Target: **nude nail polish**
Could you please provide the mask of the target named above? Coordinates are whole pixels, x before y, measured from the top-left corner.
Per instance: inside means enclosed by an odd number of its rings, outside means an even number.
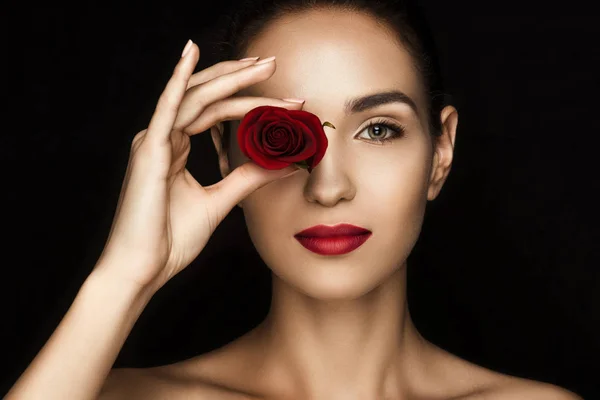
[[[193,40],[188,40],[185,47],[184,48],[181,57],[183,58],[187,54],[191,47],[193,42],[191,41]]]
[[[298,103],[303,103],[306,101],[302,99],[292,98],[283,98],[282,100],[289,102]]]
[[[253,65],[258,65],[263,64],[274,61],[276,57],[275,56],[271,56],[271,57],[264,59],[260,61]]]

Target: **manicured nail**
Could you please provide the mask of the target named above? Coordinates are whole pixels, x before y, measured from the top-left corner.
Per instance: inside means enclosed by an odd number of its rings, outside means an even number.
[[[253,65],[258,65],[266,63],[271,62],[274,60],[275,60],[275,56],[274,56],[267,58],[260,61],[259,61],[255,64]]]
[[[186,44],[182,53],[182,59],[186,55],[192,46],[192,41],[190,38]]]
[[[302,99],[290,98],[283,98],[282,100],[289,102],[298,103],[303,103],[306,101]]]
[[[247,61],[254,60],[254,61],[259,59],[259,57],[251,57],[247,58],[244,58],[237,61]]]

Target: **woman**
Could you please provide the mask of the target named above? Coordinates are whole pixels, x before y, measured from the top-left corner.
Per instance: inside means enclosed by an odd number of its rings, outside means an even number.
[[[460,359],[422,338],[412,322],[406,298],[406,261],[419,235],[427,202],[436,199],[451,169],[458,117],[456,109],[440,102],[441,87],[430,44],[411,8],[392,0],[305,1],[288,0],[251,5],[234,20],[230,32],[231,52],[225,61],[193,74],[200,55],[198,47],[189,41],[160,99],[148,128],[136,135],[115,218],[104,251],[60,325],[8,394],[6,399],[187,399],[578,399],[576,395],[558,387],[494,372]],[[250,236],[259,254],[273,272],[273,298],[268,317],[254,329],[221,349],[170,365],[145,369],[110,369],[130,330],[155,292],[197,257],[220,222],[236,204],[243,209]],[[308,111],[333,124],[324,128],[329,143],[322,161],[310,172],[292,167],[276,170],[263,169],[244,156],[235,135],[239,122],[249,111],[263,105]],[[190,148],[189,136],[210,129],[224,180],[204,188],[184,169]],[[362,227],[368,234],[365,242],[340,254],[338,248],[297,234],[316,225],[332,226],[344,223]]]

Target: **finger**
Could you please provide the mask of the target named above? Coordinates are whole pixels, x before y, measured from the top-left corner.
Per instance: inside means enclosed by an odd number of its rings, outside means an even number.
[[[222,75],[234,72],[243,68],[250,66],[258,61],[258,56],[251,60],[237,60],[223,61],[192,75],[187,85],[187,89],[198,85]]]
[[[225,215],[236,205],[253,192],[258,189],[277,179],[285,178],[302,170],[302,168],[292,166],[277,170],[268,170],[261,167],[251,161],[249,161],[237,167],[223,179],[212,185],[205,188],[220,209],[218,215]]]
[[[234,97],[221,100],[210,105],[205,110],[197,119],[185,128],[183,132],[189,135],[192,135],[203,132],[220,122],[230,120],[241,120],[251,110],[259,106],[273,106],[285,108],[291,110],[300,110],[303,106],[304,102],[288,101],[278,99],[263,97]]]
[[[173,125],[173,129],[178,130],[182,130],[197,118],[208,106],[217,101],[228,97],[247,87],[267,79],[275,72],[275,66],[274,59],[266,59],[261,61],[268,61],[265,63],[252,65],[234,72],[220,76],[188,90],[179,108],[179,112]]]
[[[185,57],[182,57],[177,64],[173,74],[166,86],[159,99],[147,130],[146,140],[155,141],[162,144],[168,143],[170,133],[177,116],[180,104],[185,94],[188,81],[199,59],[199,49],[196,44],[192,43],[191,47]]]

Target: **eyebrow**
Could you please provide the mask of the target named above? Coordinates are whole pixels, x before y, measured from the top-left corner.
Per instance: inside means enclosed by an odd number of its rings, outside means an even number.
[[[410,97],[401,91],[391,90],[392,91],[381,92],[350,99],[346,101],[344,109],[346,114],[357,113],[382,105],[392,103],[402,103],[408,105],[418,116],[418,112],[416,104]]]

